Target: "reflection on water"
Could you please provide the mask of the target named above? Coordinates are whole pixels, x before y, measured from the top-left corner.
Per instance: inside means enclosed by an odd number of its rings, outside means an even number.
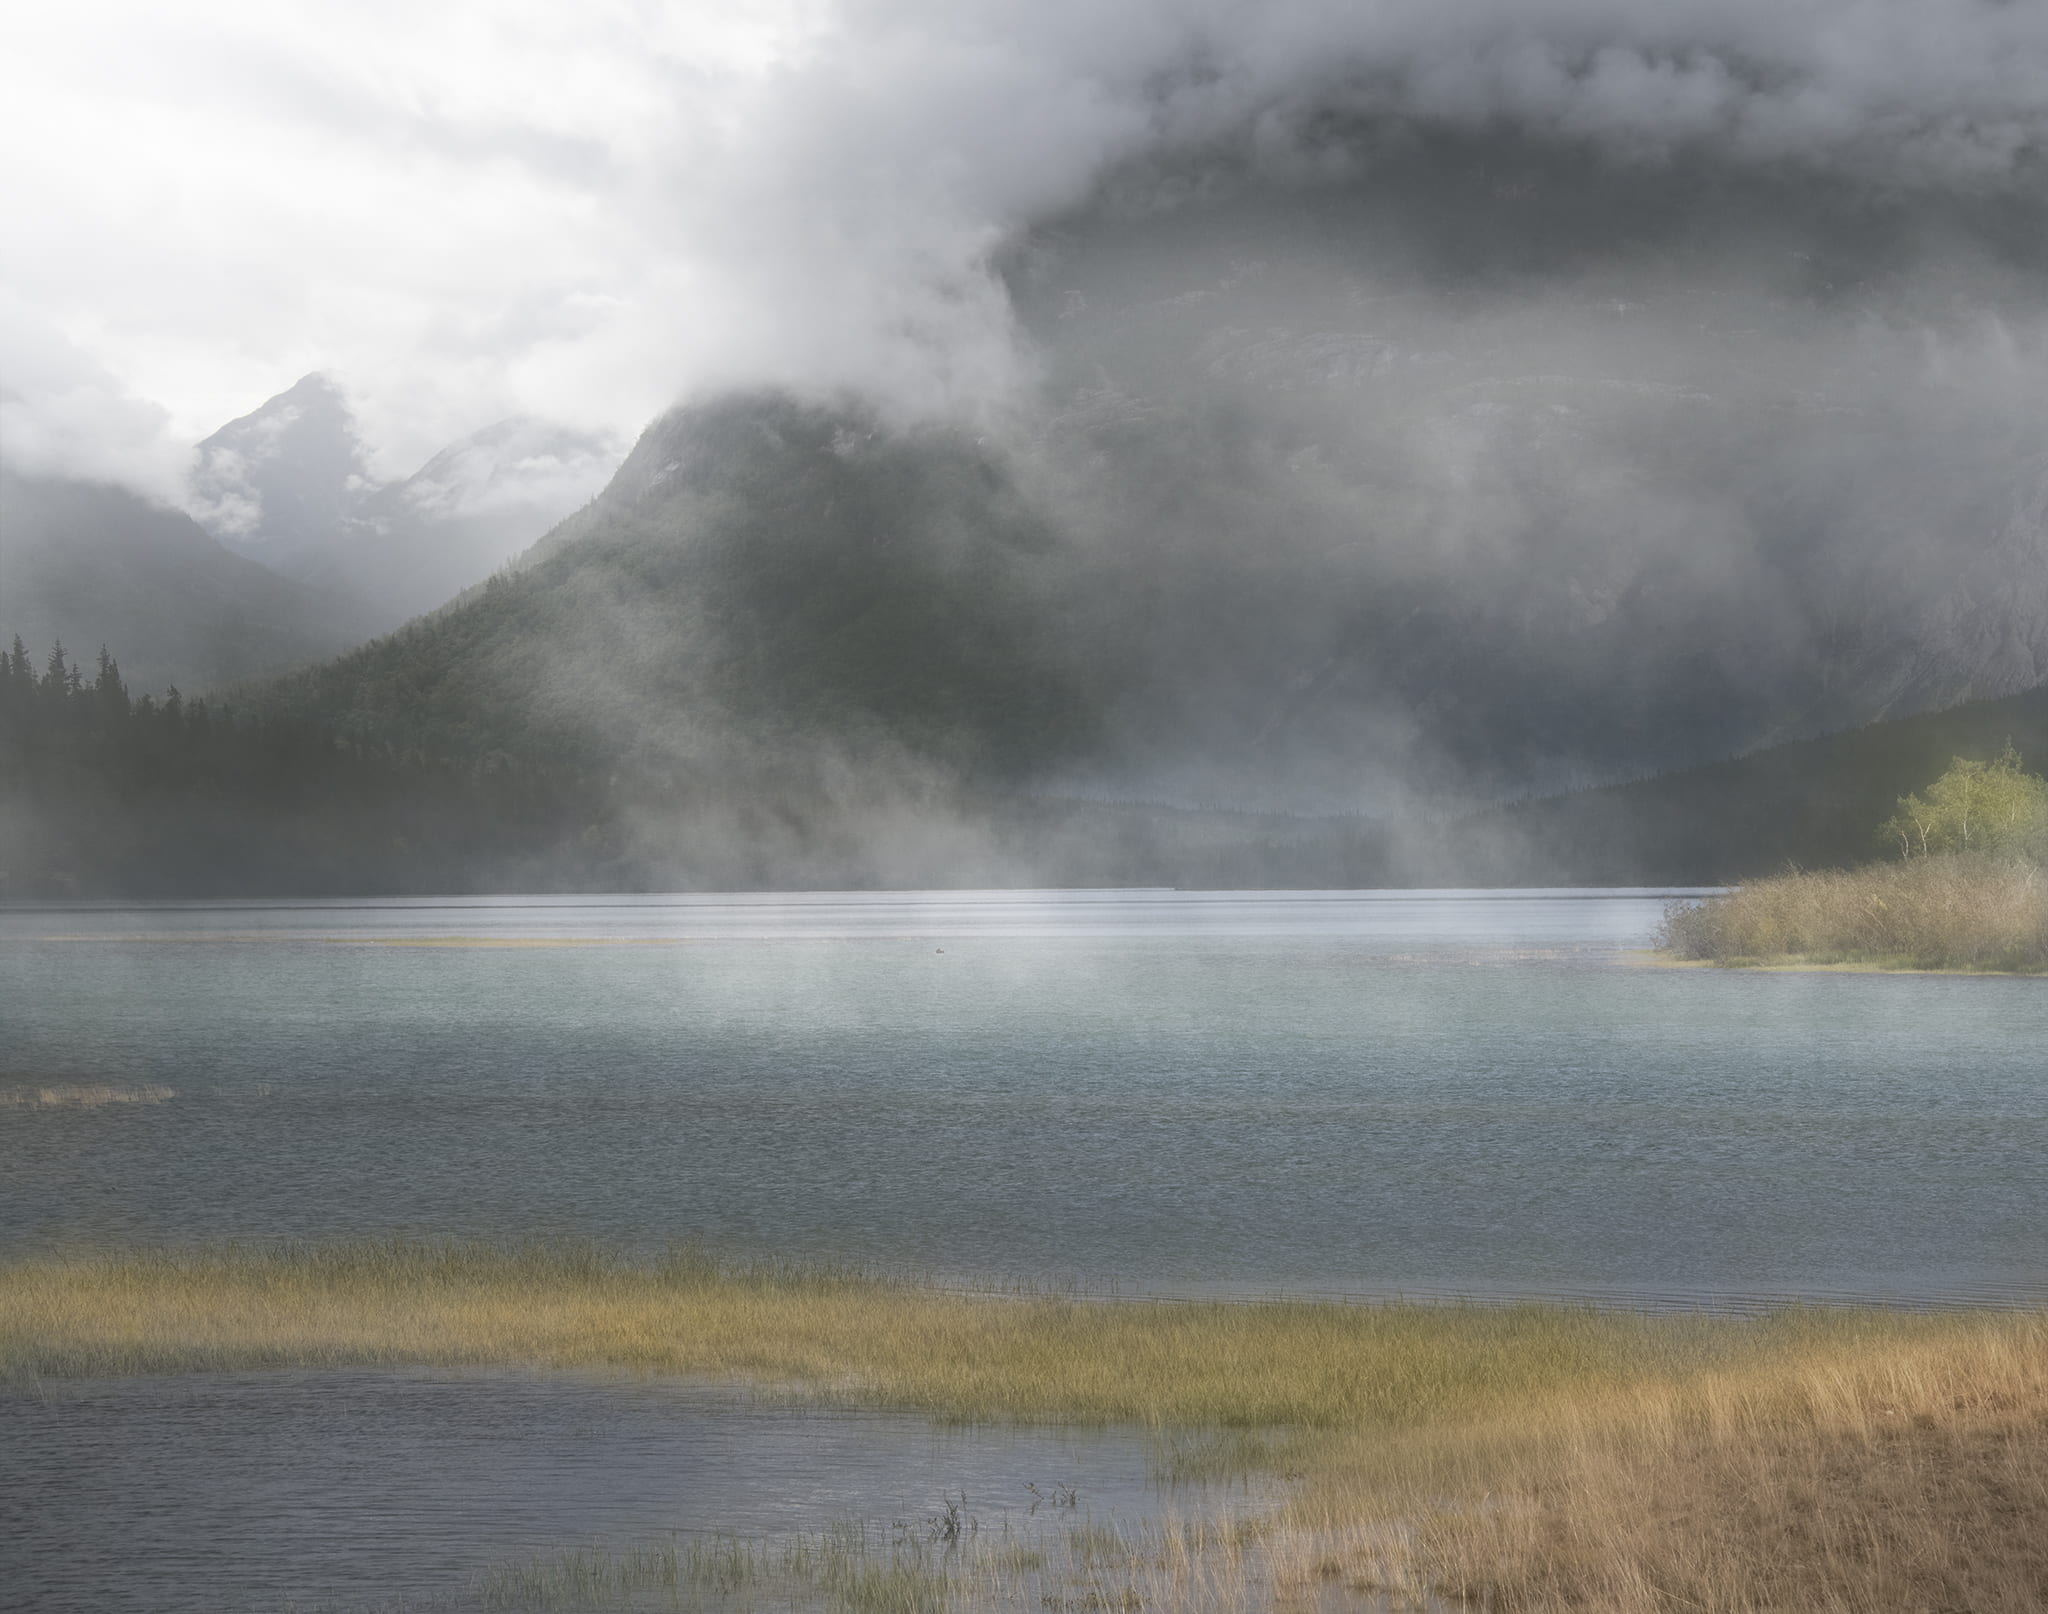
[[[52,1612],[282,1610],[287,1604],[384,1605],[397,1600],[447,1600],[460,1607],[486,1572],[592,1541],[627,1543],[733,1534],[766,1540],[835,1523],[865,1525],[878,1540],[900,1527],[929,1543],[950,1502],[979,1536],[1023,1541],[1088,1520],[1134,1526],[1168,1511],[1251,1505],[1250,1494],[1162,1492],[1151,1480],[1146,1440],[1135,1433],[1013,1428],[939,1429],[917,1418],[749,1403],[706,1389],[492,1375],[313,1373],[42,1385],[40,1393],[0,1395],[0,1604]]]
[[[1166,1291],[1562,1293],[1686,1301],[1789,1296],[2008,1297],[2048,1279],[2047,983],[2037,980],[1773,974],[1639,968],[1627,953],[1654,935],[1665,893],[1091,893],[872,894],[44,910],[0,912],[0,1089],[173,1090],[170,1103],[0,1107],[0,1238],[15,1243],[310,1236],[401,1231],[491,1237],[588,1236],[638,1249],[692,1236],[728,1251]]]

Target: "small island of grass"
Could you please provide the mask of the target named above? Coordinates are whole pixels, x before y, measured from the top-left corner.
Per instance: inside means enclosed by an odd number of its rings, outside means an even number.
[[[2025,772],[2010,745],[1989,762],[1959,759],[1922,795],[1907,795],[1879,832],[1900,856],[1847,871],[1796,871],[1747,883],[1727,895],[1673,908],[1667,916],[1659,947],[1676,959],[1740,967],[1833,967],[1986,973],[2048,973],[2048,781]]]

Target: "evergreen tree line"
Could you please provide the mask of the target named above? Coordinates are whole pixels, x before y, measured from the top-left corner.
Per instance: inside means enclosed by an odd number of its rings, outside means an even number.
[[[133,695],[106,648],[89,667],[58,644],[38,663],[18,637],[0,658],[0,896],[14,900],[111,896],[262,895],[463,891],[591,878],[611,849],[609,794],[575,772],[495,754],[479,759],[441,758],[340,737],[314,717],[246,713],[178,693]]]
[[[885,775],[854,783],[805,768],[802,751],[743,750],[690,763],[606,756],[573,733],[539,729],[525,752],[496,749],[518,726],[483,723],[444,736],[343,721],[311,704],[274,698],[247,710],[179,695],[132,695],[110,653],[83,663],[58,646],[38,660],[17,640],[0,657],[0,900],[760,888],[1011,882],[1205,887],[1721,883],[1792,867],[1851,867],[1873,856],[1872,825],[1896,802],[1885,836],[1893,851],[1915,858],[1946,850],[2010,851],[2048,861],[2048,783],[2026,772],[2004,735],[2048,753],[2048,688],[1611,789],[1518,804],[1439,823],[1289,820],[939,787],[911,805]],[[1966,747],[1993,760],[1955,763],[1919,796],[1896,793]]]
[[[34,900],[917,885],[1013,878],[1028,868],[1041,883],[1235,886],[1369,884],[1384,873],[1384,847],[1356,820],[1322,831],[1222,815],[925,789],[914,808],[888,778],[821,780],[799,752],[730,756],[702,765],[595,765],[584,755],[437,752],[343,733],[325,716],[275,700],[248,711],[179,695],[131,695],[110,653],[88,667],[57,646],[39,665],[19,643],[0,659],[0,900]]]

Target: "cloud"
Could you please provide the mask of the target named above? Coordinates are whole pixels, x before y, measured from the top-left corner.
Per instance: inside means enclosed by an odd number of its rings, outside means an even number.
[[[20,475],[60,474],[98,481],[119,481],[170,502],[177,497],[183,457],[167,439],[167,411],[129,390],[90,355],[0,287],[0,465]]]
[[[108,467],[148,482],[166,454],[310,370],[333,374],[356,402],[381,475],[403,474],[452,437],[513,412],[628,432],[676,397],[739,381],[862,387],[914,412],[971,412],[1002,400],[1033,367],[991,255],[1033,221],[1078,206],[1109,172],[1149,156],[1231,146],[1291,183],[1341,171],[1358,157],[1328,126],[1460,129],[1585,144],[1621,164],[1697,157],[1941,193],[1990,195],[2038,182],[2048,121],[2048,8],[1983,0],[1443,0],[1080,3],[1076,0],[795,0],[753,5],[355,0],[199,0],[172,9],[131,0],[83,0],[16,18],[0,74],[0,205],[15,243],[0,274],[14,309],[0,363],[34,368],[32,328],[61,332],[103,377],[92,386],[16,389],[9,430],[48,464]],[[167,413],[157,444],[138,439],[134,399],[156,399]]]

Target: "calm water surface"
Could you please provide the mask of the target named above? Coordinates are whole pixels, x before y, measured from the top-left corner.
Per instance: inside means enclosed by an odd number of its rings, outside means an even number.
[[[948,1500],[984,1535],[1029,1541],[1085,1522],[1137,1529],[1149,1518],[1252,1507],[1260,1493],[1163,1490],[1153,1479],[1149,1444],[1137,1433],[1015,1428],[944,1430],[912,1417],[761,1405],[703,1389],[492,1375],[323,1373],[231,1375],[40,1386],[40,1394],[0,1393],[0,1607],[52,1614],[281,1614],[289,1607],[386,1608],[401,1598],[468,1611],[487,1572],[605,1541],[627,1547],[733,1534],[765,1540],[855,1523],[880,1547],[901,1532],[927,1544]]]
[[[1647,968],[1630,956],[1654,934],[1666,893],[1214,894],[1093,892],[623,898],[41,910],[0,912],[0,1089],[169,1087],[160,1104],[0,1105],[0,1238],[13,1245],[416,1232],[507,1237],[586,1235],[639,1248],[696,1236],[722,1249],[1128,1289],[1591,1293],[1644,1299],[1791,1295],[1992,1296],[2048,1284],[2048,982],[2026,979],[1745,973]]]

